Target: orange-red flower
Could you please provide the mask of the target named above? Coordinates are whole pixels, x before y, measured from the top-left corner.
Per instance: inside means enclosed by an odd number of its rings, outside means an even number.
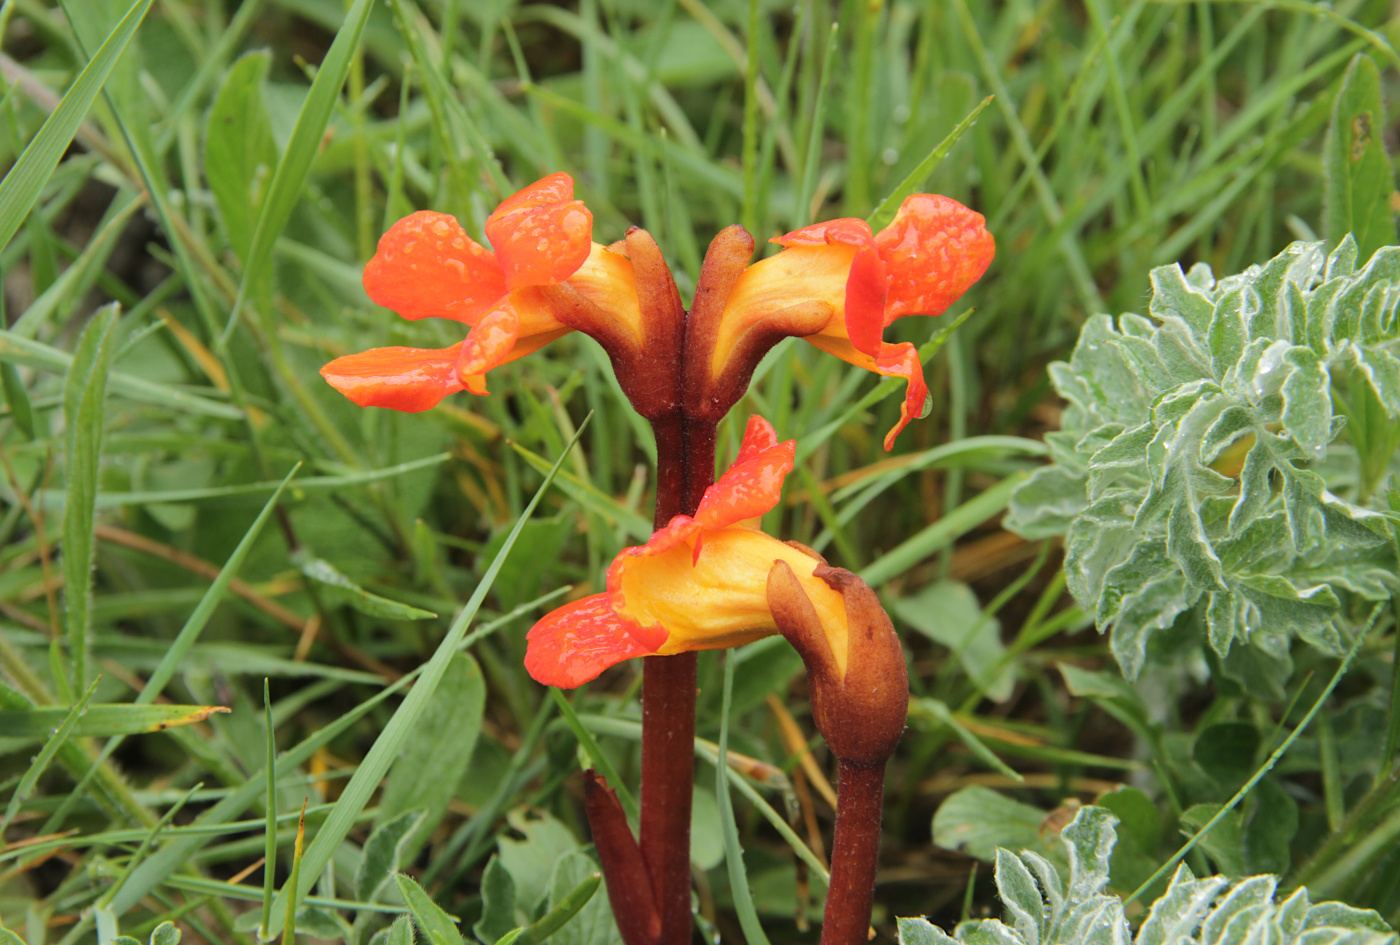
[[[774,239],[784,250],[751,266],[722,291],[722,304],[703,311],[702,325],[693,325],[688,336],[687,398],[707,414],[722,416],[741,395],[754,368],[767,350],[784,336],[796,335],[855,365],[883,375],[902,377],[908,382],[900,420],[884,439],[886,450],[910,420],[923,413],[927,392],[917,351],[912,344],[883,342],[883,329],[896,319],[913,314],[940,315],[986,272],[996,249],[983,217],[954,200],[937,195],[915,194],[905,200],[891,224],[875,234],[863,219],[843,218],[809,226]],[[751,252],[752,242],[740,228],[730,228],[710,248],[714,255],[726,238],[735,244],[729,252]],[[691,321],[702,308],[699,298]]]
[[[487,371],[528,354],[573,329],[607,321],[615,333],[641,335],[641,318],[630,260],[591,241],[592,216],[582,202],[573,199],[573,178],[556,172],[510,196],[486,219],[485,232],[494,252],[473,241],[451,215],[422,210],[399,221],[382,238],[362,277],[370,299],[410,320],[432,317],[452,319],[472,327],[464,341],[442,349],[387,347],[341,357],[320,369],[325,379],[355,403],[412,412],[429,409],[449,394],[463,390],[485,395]]]
[[[644,545],[623,550],[607,572],[607,591],[561,607],[540,620],[529,632],[526,667],[536,681],[569,689],[588,681],[609,667],[632,657],[735,646],[778,632],[768,604],[768,574],[777,560],[785,562],[826,624],[838,662],[844,670],[846,610],[841,594],[813,574],[825,562],[810,552],[767,535],[749,523],[776,505],[785,475],[793,468],[794,441],[778,442],[771,424],[757,415],[750,419],[736,462],[705,494],[694,516],[677,515]]]

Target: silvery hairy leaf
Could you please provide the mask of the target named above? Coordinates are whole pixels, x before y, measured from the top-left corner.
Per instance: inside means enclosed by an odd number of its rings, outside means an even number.
[[[1051,462],[1016,490],[1006,525],[1029,539],[1065,535],[1067,587],[1107,633],[1124,673],[1133,678],[1152,657],[1152,637],[1185,619],[1221,658],[1242,644],[1285,660],[1295,639],[1330,653],[1341,653],[1369,606],[1400,591],[1395,522],[1385,496],[1400,483],[1400,458],[1361,423],[1349,424],[1350,411],[1367,409],[1400,424],[1400,247],[1384,247],[1362,266],[1350,236],[1328,255],[1320,243],[1294,243],[1265,265],[1219,279],[1204,265],[1154,269],[1147,317],[1132,313],[1090,317],[1069,360],[1050,365],[1050,378],[1066,404],[1059,430],[1047,436]]]
[[[1116,819],[1105,807],[1083,807],[1061,835],[1070,857],[1067,884],[1049,862],[1034,852],[997,850],[995,879],[1006,918],[963,922],[950,934],[922,918],[898,919],[900,945],[1227,945],[1246,942],[1291,945],[1398,945],[1400,939],[1377,913],[1336,902],[1312,903],[1303,887],[1284,897],[1279,893],[1277,877],[1265,875],[1236,879],[1219,876],[1197,879],[1184,864],[1178,867],[1166,891],[1149,906],[1135,935],[1129,925],[1122,900],[1109,889],[1109,858],[1116,841]]]

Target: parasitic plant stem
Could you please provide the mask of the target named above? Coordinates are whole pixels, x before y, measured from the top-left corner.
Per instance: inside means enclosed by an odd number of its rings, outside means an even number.
[[[864,945],[868,939],[879,845],[886,763],[864,764],[842,761],[838,765],[838,803],[831,864],[831,879],[826,904],[820,945]]]

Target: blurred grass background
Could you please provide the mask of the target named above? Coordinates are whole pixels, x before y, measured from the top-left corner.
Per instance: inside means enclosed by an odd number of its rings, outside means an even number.
[[[366,301],[358,275],[385,226],[416,208],[454,213],[474,235],[498,200],[549,171],[570,171],[605,243],[640,224],[656,235],[688,297],[709,238],[736,221],[763,239],[822,218],[869,215],[905,179],[983,211],[1000,249],[989,274],[941,321],[901,320],[886,337],[923,344],[959,314],[975,309],[927,365],[934,409],[885,456],[878,444],[898,412],[898,388],[789,341],[767,361],[721,436],[721,462],[732,457],[745,415],[762,411],[804,457],[768,529],[813,546],[877,585],[910,643],[916,711],[891,777],[877,927],[887,933],[897,913],[952,918],[994,906],[966,857],[931,845],[929,816],[958,787],[999,786],[1047,809],[1132,781],[1173,817],[1158,757],[1100,705],[1068,695],[1056,661],[1110,666],[1105,647],[1063,592],[1054,552],[1000,532],[995,521],[1058,414],[1043,368],[1070,348],[1086,314],[1141,309],[1151,265],[1207,260],[1219,274],[1240,269],[1321,228],[1321,139],[1341,76],[1355,53],[1370,53],[1395,85],[1390,3],[1029,1],[820,3],[583,0],[576,4],[388,0],[159,0],[5,0],[0,5],[0,221],[3,285],[0,540],[1,796],[12,799],[0,852],[0,917],[29,943],[86,941],[107,920],[138,936],[170,917],[200,941],[248,941],[263,893],[264,822],[271,806],[284,884],[299,806],[308,798],[309,892],[298,929],[365,942],[401,907],[364,865],[405,867],[469,930],[489,907],[492,854],[513,874],[520,917],[548,890],[556,860],[587,840],[578,799],[579,758],[601,751],[626,781],[635,778],[636,669],[623,668],[569,697],[575,721],[523,673],[524,631],[543,610],[600,585],[604,564],[650,530],[649,432],[625,407],[601,350],[577,335],[493,374],[491,397],[459,396],[420,416],[354,408],[320,381],[315,369],[338,354],[384,344],[449,345],[457,326],[402,321]],[[796,832],[785,839],[747,796],[736,803],[756,905],[775,941],[810,940],[823,886],[793,847],[799,835],[819,862],[830,813],[796,655],[769,640],[738,652],[729,747],[752,758],[744,786]],[[701,922],[737,937],[709,774],[701,764],[696,857]],[[1264,726],[1269,710],[1186,676],[1149,683],[1169,702],[1168,733],[1242,713]],[[593,416],[488,590],[482,575],[587,414]],[[390,729],[403,690],[384,691],[438,652],[441,682]],[[703,659],[699,735],[718,739],[722,664]],[[418,807],[428,811],[393,858],[368,841],[373,830]],[[287,756],[267,792],[263,677],[269,678],[271,739]],[[930,171],[926,159],[988,95],[992,101]],[[476,591],[483,595],[464,655],[454,613]],[[95,680],[94,712],[61,725]],[[1353,894],[1395,909],[1394,890]],[[1366,699],[1390,680],[1375,662]],[[206,719],[179,706],[229,706]]]

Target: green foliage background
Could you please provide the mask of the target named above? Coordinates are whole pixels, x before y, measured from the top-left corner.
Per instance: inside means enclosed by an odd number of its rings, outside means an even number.
[[[623,406],[601,351],[574,336],[493,375],[490,398],[459,397],[423,416],[354,409],[314,373],[334,355],[382,344],[447,345],[456,327],[404,322],[366,302],[358,273],[387,224],[418,207],[454,213],[474,233],[500,198],[548,171],[570,170],[605,242],[637,223],[653,232],[689,294],[710,236],[737,220],[762,238],[832,215],[885,217],[901,184],[947,194],[985,212],[1000,251],[990,272],[942,323],[908,318],[886,337],[920,343],[975,307],[927,365],[933,409],[884,457],[878,442],[898,411],[896,387],[789,342],[765,363],[721,439],[724,461],[753,410],[799,441],[800,466],[768,529],[816,548],[878,587],[908,639],[916,704],[891,777],[877,927],[892,933],[894,915],[980,915],[994,891],[963,855],[1054,842],[1061,802],[1100,800],[1122,820],[1110,888],[1130,893],[1211,816],[1223,819],[1189,859],[1196,871],[1275,871],[1325,897],[1400,914],[1395,771],[1394,615],[1382,609],[1335,689],[1336,654],[1297,647],[1277,698],[1261,698],[1200,659],[1124,682],[1086,613],[1068,597],[1057,546],[1004,534],[996,519],[1043,456],[1062,409],[1045,374],[1095,314],[1142,309],[1152,267],[1182,260],[1234,274],[1294,241],[1357,231],[1363,254],[1395,239],[1385,111],[1397,68],[1389,4],[1062,2],[738,2],[587,0],[564,5],[392,0],[3,1],[0,5],[0,252],[4,313],[0,342],[0,799],[0,920],[31,945],[124,936],[239,941],[286,922],[324,939],[409,941],[402,903],[417,904],[419,928],[486,940],[578,910],[555,938],[606,942],[605,897],[588,897],[586,834],[576,796],[581,759],[636,777],[636,674],[626,668],[556,704],[521,669],[524,631],[543,610],[598,584],[606,561],[650,530],[649,434]],[[800,764],[810,734],[796,655],[770,640],[734,653],[731,697],[718,656],[701,662],[700,734],[710,761],[726,707],[730,749],[756,760],[729,777],[754,907],[774,941],[807,941],[821,902],[822,750]],[[702,762],[695,833],[700,921],[738,941],[719,803]],[[1321,696],[1326,709],[1235,808],[1226,804]],[[939,160],[940,143],[989,95],[993,100]],[[301,804],[306,803],[304,851],[289,885]]]

